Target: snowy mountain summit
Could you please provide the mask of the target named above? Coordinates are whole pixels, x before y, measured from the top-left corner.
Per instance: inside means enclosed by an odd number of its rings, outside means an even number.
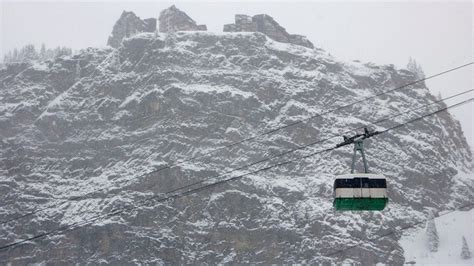
[[[126,13],[121,20],[133,20],[136,30],[114,27],[112,48],[88,48],[75,55],[29,64],[11,64],[0,70],[0,137],[2,167],[0,173],[0,210],[3,221],[40,209],[46,210],[1,225],[0,244],[4,245],[102,215],[91,223],[35,241],[29,241],[0,253],[1,263],[89,264],[107,264],[292,263],[352,262],[401,264],[405,261],[404,251],[399,243],[401,228],[427,217],[427,210],[440,211],[472,202],[472,155],[460,125],[447,111],[365,141],[370,170],[388,176],[390,202],[383,212],[337,212],[332,209],[334,175],[348,172],[352,148],[347,147],[303,159],[295,163],[261,172],[170,201],[156,202],[115,215],[106,215],[120,208],[134,206],[146,199],[188,184],[220,175],[231,170],[333,135],[341,136],[345,131],[436,101],[424,83],[417,83],[400,90],[352,106],[194,160],[188,159],[279,126],[315,115],[414,81],[417,74],[407,70],[367,63],[339,61],[321,49],[292,43],[290,39],[280,42],[260,31],[215,33],[199,30],[158,33],[136,16]],[[343,139],[339,137],[211,180],[210,182],[235,176],[330,147]],[[446,106],[442,103],[388,120],[371,128],[381,130]],[[159,171],[153,171],[168,165],[175,165]]]

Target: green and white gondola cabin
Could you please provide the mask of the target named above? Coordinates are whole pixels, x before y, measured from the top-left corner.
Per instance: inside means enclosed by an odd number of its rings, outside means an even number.
[[[357,173],[352,174],[346,174],[337,176],[334,183],[334,188],[335,198],[333,204],[336,210],[343,211],[361,211],[365,210],[374,211],[379,211],[384,209],[388,203],[387,188],[387,181],[385,176],[379,174]]]

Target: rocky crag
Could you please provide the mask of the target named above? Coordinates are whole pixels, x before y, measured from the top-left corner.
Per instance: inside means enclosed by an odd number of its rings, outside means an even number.
[[[112,47],[117,48],[121,43],[124,38],[130,37],[139,33],[144,32],[152,32],[156,31],[156,18],[150,18],[143,20],[141,19],[132,12],[123,11],[123,12],[119,19],[115,24],[112,31],[111,35],[108,39],[107,44]]]
[[[314,45],[302,35],[290,34],[281,26],[270,16],[265,14],[256,15],[252,17],[246,15],[238,14],[235,17],[235,23],[231,24],[227,24],[223,27],[224,32],[260,32],[265,34],[270,38],[279,42],[288,43],[304,46],[310,48],[314,48]]]
[[[169,8],[164,10],[160,13],[159,20],[159,32],[182,31],[207,31],[207,25],[197,25],[197,23],[184,12],[180,10],[173,5]]]
[[[237,14],[235,17],[235,24],[224,24],[223,32],[259,32],[263,33],[272,39],[279,42],[295,44],[314,49],[314,45],[304,36],[295,34],[290,34],[270,16],[266,14],[262,14],[251,17],[250,16]],[[119,19],[114,26],[113,31],[109,39],[107,44],[112,47],[117,48],[124,39],[143,32],[153,32],[157,30],[156,19],[152,18],[142,20],[132,12],[128,12],[124,11]],[[159,22],[158,32],[196,31],[207,31],[207,25],[199,25],[189,16],[184,12],[179,9],[174,5],[160,12],[158,20]]]
[[[25,219],[1,225],[0,238],[1,245],[100,215],[187,184],[208,178],[261,159],[386,117],[437,100],[423,83],[417,83],[403,89],[275,133],[166,170],[145,175],[154,169],[207,152],[216,148],[268,130],[381,92],[414,81],[417,75],[407,70],[367,63],[338,61],[324,50],[277,42],[261,32],[214,33],[178,31],[174,42],[166,42],[167,34],[142,32],[123,39],[117,48],[88,48],[73,56],[64,56],[51,61],[8,65],[0,70],[0,212],[3,220],[43,208],[49,208]],[[351,153],[350,147],[301,160],[297,163],[263,172],[172,201],[158,203],[96,221],[91,225],[0,252],[0,263],[22,265],[29,263],[60,264],[101,264],[298,263],[306,264],[352,262],[400,264],[404,262],[403,251],[399,243],[399,228],[426,218],[426,209],[439,211],[472,202],[472,156],[459,123],[447,111],[367,141],[367,157],[372,171],[383,173],[389,178],[390,206],[382,212],[367,213],[335,212],[332,207],[332,186],[334,175],[348,171]],[[341,140],[337,138],[268,163],[252,166],[253,170],[328,147]],[[437,108],[433,106],[380,124],[377,130],[389,127]],[[105,188],[86,197],[78,197],[99,188]],[[333,252],[349,246],[356,247],[339,253]]]
[[[159,24],[157,29],[157,19],[153,18],[143,19],[145,20],[140,19],[135,13],[124,11],[114,26],[111,35],[108,40],[107,45],[108,45],[114,48],[118,48],[123,40],[123,39],[145,32],[155,32],[159,29],[159,32],[194,31],[206,31],[207,29],[206,25],[197,25],[195,21],[184,12],[172,5],[171,7],[160,12],[158,20]]]

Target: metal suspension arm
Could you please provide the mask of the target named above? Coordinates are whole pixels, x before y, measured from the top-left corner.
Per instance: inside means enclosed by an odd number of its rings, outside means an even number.
[[[368,167],[367,161],[365,155],[363,144],[363,138],[359,139],[354,140],[354,149],[351,167],[351,173],[354,173],[355,168],[355,164],[357,157],[357,152],[358,150],[361,154],[364,166],[364,172],[367,173],[369,172]]]

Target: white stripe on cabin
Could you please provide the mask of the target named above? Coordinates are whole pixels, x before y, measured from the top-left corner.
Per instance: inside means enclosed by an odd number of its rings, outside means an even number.
[[[387,198],[387,189],[385,188],[336,188],[335,191],[335,197],[338,198],[355,198],[353,197],[361,198],[359,197],[368,198]]]

